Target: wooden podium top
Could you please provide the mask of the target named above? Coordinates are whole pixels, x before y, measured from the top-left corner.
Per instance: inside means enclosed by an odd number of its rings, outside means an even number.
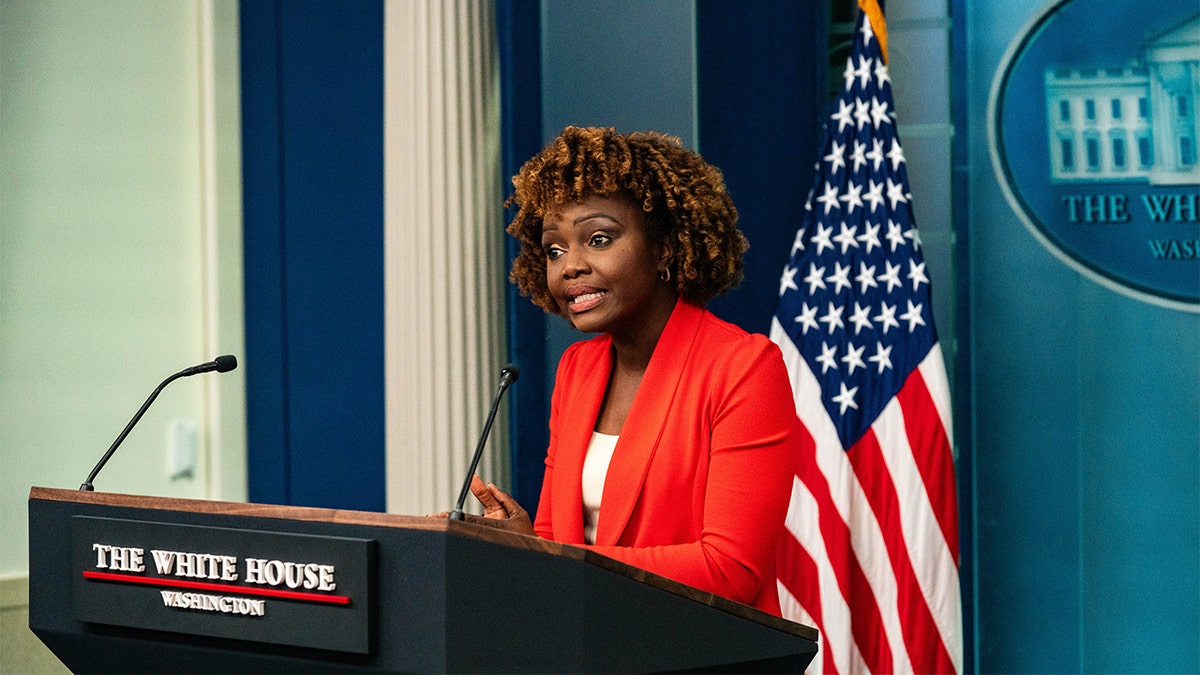
[[[819,638],[817,629],[769,614],[752,607],[686,585],[599,554],[588,549],[506,531],[490,523],[489,519],[467,514],[467,520],[459,521],[442,518],[332,509],[146,496],[39,487],[32,487],[28,499],[55,502],[70,502],[95,505],[303,521],[311,521],[444,532],[521,549],[539,551],[552,555],[579,560],[757,623],[815,642]]]

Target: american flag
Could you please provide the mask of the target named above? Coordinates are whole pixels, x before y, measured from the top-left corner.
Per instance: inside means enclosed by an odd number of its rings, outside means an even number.
[[[896,134],[890,81],[879,38],[887,35],[877,3],[860,0],[855,47],[844,72],[844,86],[831,111],[816,180],[780,283],[778,307],[770,335],[785,353],[798,413],[817,443],[795,477],[778,574],[784,616],[821,629],[821,649],[809,672],[842,673],[963,672],[956,488],[952,454],[949,386],[933,323],[928,277],[912,215],[904,155]]]

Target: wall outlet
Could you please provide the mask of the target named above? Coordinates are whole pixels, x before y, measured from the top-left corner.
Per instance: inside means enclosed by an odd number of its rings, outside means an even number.
[[[168,474],[171,480],[194,477],[198,446],[197,429],[195,421],[184,419],[173,419],[168,424],[167,430]]]

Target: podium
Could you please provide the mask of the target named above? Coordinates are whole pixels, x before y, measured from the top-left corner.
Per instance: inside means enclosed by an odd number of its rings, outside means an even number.
[[[30,628],[73,672],[323,672],[802,672],[816,652],[817,630],[672,581],[581,548],[503,531],[485,523],[340,510],[136,496],[34,487],[30,494]]]

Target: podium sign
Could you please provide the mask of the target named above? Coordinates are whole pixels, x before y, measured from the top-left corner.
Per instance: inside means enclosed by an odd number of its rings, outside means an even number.
[[[802,672],[817,651],[815,630],[647,572],[581,548],[499,530],[484,523],[328,509],[163,498],[34,487],[29,499],[31,630],[74,672],[154,673],[635,672]]]
[[[71,550],[73,575],[73,616],[77,621],[367,654],[374,648],[372,617],[375,544],[374,540],[199,526],[74,515],[71,520]]]

